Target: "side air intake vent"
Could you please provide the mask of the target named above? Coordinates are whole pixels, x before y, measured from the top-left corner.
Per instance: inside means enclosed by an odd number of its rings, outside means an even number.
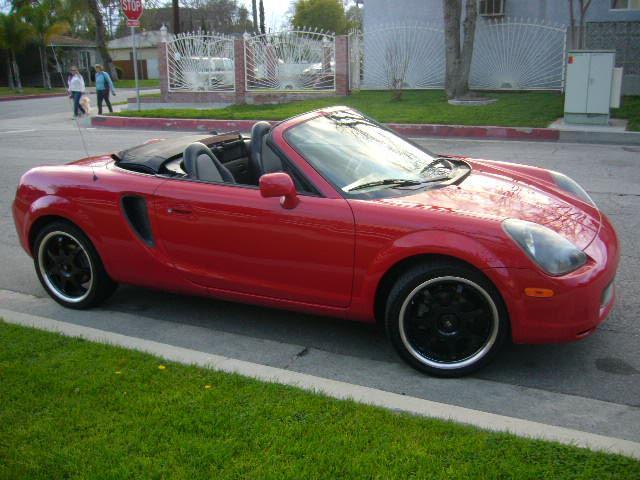
[[[130,226],[134,231],[144,242],[150,246],[154,246],[154,241],[151,229],[146,200],[142,197],[136,196],[124,196],[122,199],[122,208],[126,218]]]

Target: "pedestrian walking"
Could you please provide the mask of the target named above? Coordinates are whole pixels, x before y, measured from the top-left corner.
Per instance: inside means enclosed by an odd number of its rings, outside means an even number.
[[[108,73],[104,71],[102,65],[96,63],[95,68],[95,79],[98,110],[98,114],[102,116],[102,104],[104,100],[110,112],[114,112],[109,97],[110,93],[115,96],[116,94],[113,83]]]
[[[80,113],[81,115],[86,113],[80,104],[80,100],[85,90],[85,83],[83,78],[76,67],[72,66],[70,70],[71,72],[71,76],[69,80],[68,87],[69,94],[73,101],[73,111],[74,119],[78,117]]]

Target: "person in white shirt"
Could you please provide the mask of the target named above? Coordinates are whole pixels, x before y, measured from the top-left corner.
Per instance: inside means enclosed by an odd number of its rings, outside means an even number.
[[[85,90],[85,83],[83,78],[76,67],[72,66],[70,70],[71,72],[71,76],[69,80],[68,90],[73,101],[73,111],[74,119],[78,117],[80,111],[82,114],[89,113],[84,111],[84,110],[80,104],[80,100]]]

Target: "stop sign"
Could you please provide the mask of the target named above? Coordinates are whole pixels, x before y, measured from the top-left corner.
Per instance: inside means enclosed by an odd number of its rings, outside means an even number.
[[[143,7],[142,0],[121,0],[121,7],[124,14],[128,20],[134,22],[138,21],[141,16],[143,12]]]

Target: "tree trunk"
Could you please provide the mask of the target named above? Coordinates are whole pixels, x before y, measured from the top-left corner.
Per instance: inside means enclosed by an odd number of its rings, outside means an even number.
[[[443,0],[443,6],[445,29],[445,45],[446,63],[445,86],[446,94],[449,99],[456,98],[466,95],[469,90],[468,85],[474,44],[477,13],[477,7],[476,0],[466,0],[466,14],[464,22],[464,39],[461,47],[461,32],[462,0]]]
[[[265,22],[265,16],[263,0],[259,0],[259,12],[260,20],[259,18],[260,24],[260,31],[263,35],[266,33]]]
[[[105,69],[110,73],[112,80],[118,80],[117,70],[116,70],[111,56],[106,45],[106,31],[103,18],[102,13],[98,4],[98,0],[88,0],[87,4],[96,24],[96,45],[102,59]]]
[[[180,22],[179,1],[177,0],[172,0],[172,4],[173,24],[173,34],[175,35],[179,33],[180,33]]]
[[[19,67],[16,58],[15,54],[12,50],[10,52],[12,59],[12,65],[14,76],[15,87],[21,94],[23,90],[20,75]]]
[[[7,49],[6,54],[6,63],[8,86],[11,90],[15,89],[15,85],[13,75],[12,67],[11,62],[10,53]]]
[[[42,75],[42,80],[43,88],[51,89],[52,88],[48,71],[48,62],[46,56],[46,50],[43,46],[44,43],[38,45]]]
[[[575,15],[574,8],[574,4],[573,0],[568,0],[569,2],[570,25],[570,48],[574,49],[577,48],[576,35]]]
[[[258,27],[258,17],[257,4],[257,0],[252,0],[252,6],[253,26],[254,32],[257,33],[259,32]]]

